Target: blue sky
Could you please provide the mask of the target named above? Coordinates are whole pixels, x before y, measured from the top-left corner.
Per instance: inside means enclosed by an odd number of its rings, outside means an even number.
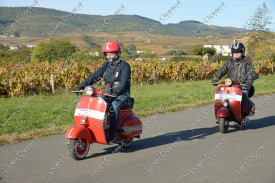
[[[246,20],[250,18],[258,7],[262,5],[265,2],[269,11],[270,9],[273,25],[269,27],[274,31],[275,9],[275,0],[207,0],[179,0],[182,4],[177,7],[164,23],[177,23],[186,20],[195,20],[203,22],[206,16],[208,16],[220,6],[224,3],[224,5],[212,20],[211,22],[206,24],[222,26],[230,26],[242,28],[246,24]],[[76,12],[81,14],[102,15],[113,15],[121,6],[121,4],[126,8],[120,13],[130,15],[139,15],[156,20],[160,20],[159,17],[164,14],[176,4],[178,0],[139,0],[137,1],[129,0],[67,0],[37,0],[39,7],[51,8],[70,12],[77,6],[80,1],[83,6]],[[34,2],[34,0],[0,0],[0,6],[20,7],[21,6],[31,6]]]

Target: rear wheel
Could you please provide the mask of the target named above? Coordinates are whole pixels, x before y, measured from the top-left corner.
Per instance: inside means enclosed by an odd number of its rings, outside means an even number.
[[[87,139],[77,138],[79,139],[70,139],[70,142],[68,146],[69,148],[69,152],[70,152],[73,159],[78,160],[84,159],[88,153],[89,152],[90,144]]]
[[[226,133],[228,131],[228,127],[229,125],[228,121],[225,120],[225,118],[219,118],[219,129],[221,133]]]
[[[132,143],[134,138],[132,137],[128,138],[127,138],[123,140],[124,141],[120,143],[121,146],[125,148],[129,147]]]

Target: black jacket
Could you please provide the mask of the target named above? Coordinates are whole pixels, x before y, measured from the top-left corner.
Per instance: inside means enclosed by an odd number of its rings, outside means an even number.
[[[130,89],[131,73],[130,65],[127,62],[120,60],[121,63],[120,63],[118,71],[118,74],[115,74],[115,71],[118,64],[111,63],[108,61],[104,62],[102,66],[94,73],[90,75],[91,76],[81,83],[81,85],[87,86],[88,85],[92,85],[97,82],[103,78],[104,78],[105,84],[107,83],[111,83],[113,77],[115,77],[114,82],[116,81],[120,82],[121,87],[118,93],[119,95],[123,94],[130,93]]]
[[[216,81],[217,81],[220,79],[227,73],[227,78],[229,78],[233,81],[235,81],[245,85],[246,88],[250,89],[250,88],[256,78],[257,80],[259,76],[258,75],[256,72],[252,62],[249,57],[245,57],[240,61],[238,62],[233,60],[232,56],[231,58],[228,58],[224,64],[222,66],[217,72],[213,80]]]

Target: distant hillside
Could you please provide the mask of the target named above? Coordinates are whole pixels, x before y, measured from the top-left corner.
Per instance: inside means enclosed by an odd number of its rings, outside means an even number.
[[[70,13],[53,9],[41,8],[33,8],[24,19],[20,20],[16,24],[17,15],[22,13],[28,8],[24,7],[0,7],[0,34],[8,30],[10,26],[15,25],[9,33],[12,34],[16,31],[22,35],[31,36],[45,36],[52,31],[58,26],[60,28],[55,32],[54,36],[61,35],[68,33],[85,33],[99,30],[106,18],[110,18],[111,16],[88,15],[82,14],[77,14],[69,18],[68,21],[63,22],[62,17],[67,15]],[[182,22],[175,24],[170,24],[164,25],[155,20],[136,15],[118,15],[116,20],[110,22],[102,31],[109,33],[112,32],[135,31],[146,31],[154,34],[158,34],[180,36],[190,36],[196,29],[200,31],[198,35],[203,35],[201,36],[209,35],[213,36],[218,35],[224,35],[233,34],[238,32],[242,29],[230,27],[223,27],[207,25],[202,26],[201,22],[191,20]],[[155,25],[156,28],[151,28]]]

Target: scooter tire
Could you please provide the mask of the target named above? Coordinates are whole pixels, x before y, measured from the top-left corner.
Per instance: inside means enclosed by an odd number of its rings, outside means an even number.
[[[69,146],[68,144],[69,151],[71,155],[72,158],[76,160],[80,160],[85,158],[89,151],[90,145],[90,144],[87,139],[83,139],[79,138],[77,139],[70,139]]]
[[[121,147],[126,148],[130,147],[133,142],[133,139],[135,138],[131,137],[127,139],[126,139],[118,145],[123,146]]]
[[[227,126],[225,123],[225,118],[219,118],[219,129],[221,133],[226,133],[228,130],[229,123]]]

